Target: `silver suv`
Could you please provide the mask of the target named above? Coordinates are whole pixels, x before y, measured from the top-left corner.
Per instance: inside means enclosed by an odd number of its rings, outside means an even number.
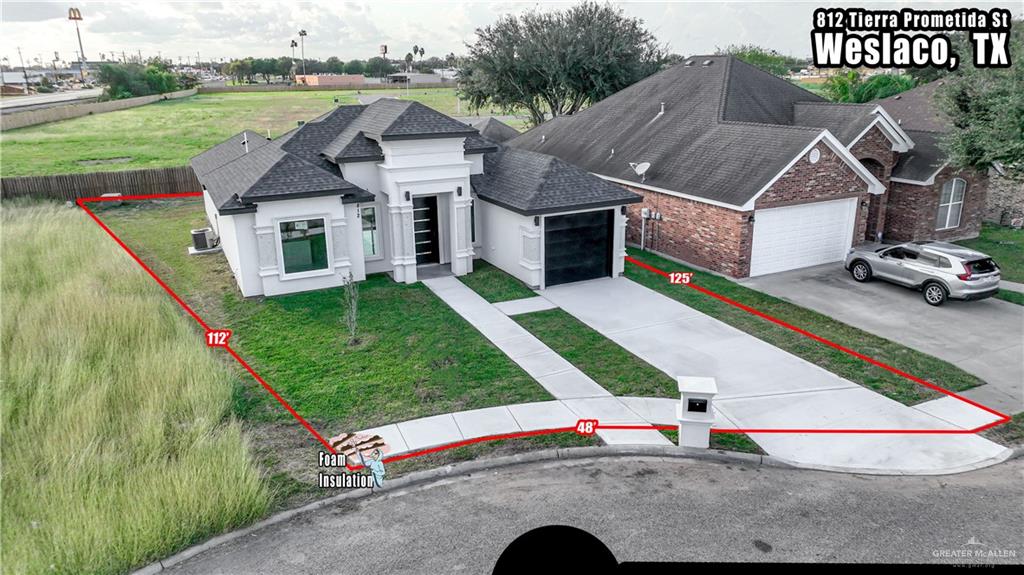
[[[845,267],[856,281],[865,282],[877,278],[922,291],[924,299],[928,304],[935,306],[943,305],[947,298],[966,300],[984,299],[998,293],[1000,278],[999,268],[990,257],[982,253],[951,243],[923,241],[896,245],[868,244],[851,249],[845,260]]]

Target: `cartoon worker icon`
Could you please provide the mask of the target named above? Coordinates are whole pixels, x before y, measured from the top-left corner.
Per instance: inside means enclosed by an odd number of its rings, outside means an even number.
[[[379,448],[372,451],[372,459],[368,462],[365,460],[361,451],[357,451],[360,461],[364,468],[368,469],[373,478],[375,487],[382,487],[384,478],[386,474],[385,466],[382,460],[382,452]]]

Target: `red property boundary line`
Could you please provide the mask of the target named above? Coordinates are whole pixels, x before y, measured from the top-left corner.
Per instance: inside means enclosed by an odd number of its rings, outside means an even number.
[[[683,285],[850,355],[997,416],[999,420],[970,430],[956,429],[790,429],[714,428],[711,433],[787,433],[820,434],[947,434],[951,435],[974,434],[1010,421],[1009,416],[960,396],[924,380],[854,351],[702,287],[691,283]],[[202,192],[179,193],[78,198],[75,203],[102,229],[207,332],[214,330],[85,204],[89,203],[191,198],[202,196]],[[576,427],[565,427],[487,436],[404,453],[386,458],[385,462],[394,462],[488,441],[513,439],[559,433],[576,433]],[[327,440],[306,420],[227,343],[223,348],[322,445],[331,453],[337,453]],[[597,428],[611,430],[676,430],[675,425],[606,425],[598,424]],[[627,256],[626,261],[667,278],[668,273]],[[345,464],[347,468],[354,471],[362,467]]]

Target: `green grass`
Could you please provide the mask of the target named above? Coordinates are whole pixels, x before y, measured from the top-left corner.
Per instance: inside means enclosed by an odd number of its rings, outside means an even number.
[[[1024,293],[1015,292],[1004,289],[995,295],[996,298],[1018,305],[1024,306]]]
[[[482,259],[474,260],[472,273],[459,278],[460,281],[475,291],[489,302],[494,303],[533,297],[537,294],[522,282]]]
[[[422,284],[400,285],[381,273],[359,283],[359,346],[349,347],[343,321],[341,288],[266,298],[241,298],[222,255],[199,257],[185,255],[189,231],[205,221],[200,201],[189,201],[106,209],[100,216],[212,325],[233,330],[232,345],[299,412],[323,432],[332,434],[452,411],[551,399],[547,392]],[[277,420],[290,418],[261,388],[250,383],[235,392],[235,412],[249,420]]]
[[[679,394],[675,380],[589,327],[561,309],[554,309],[514,316],[514,320],[608,391],[617,396],[632,396],[677,398]]]
[[[265,514],[270,497],[237,422],[230,418],[232,379],[166,295],[80,211],[56,206],[7,205],[2,208],[2,294],[5,311],[2,318],[2,544],[4,573],[120,573],[162,557],[208,537],[254,520]]]
[[[984,223],[979,238],[959,241],[956,243],[977,250],[992,257],[1000,267],[1002,279],[1014,282],[1024,283],[1024,228],[1020,230],[988,223]]]
[[[1024,445],[1024,413],[1017,413],[1009,422],[986,431],[982,434],[989,439],[1009,447],[1018,447]]]
[[[709,443],[709,449],[731,451],[745,453],[764,455],[765,453],[748,435],[740,433],[711,433]],[[678,430],[663,430],[662,434],[674,444],[678,444]]]
[[[983,384],[982,380],[952,364],[850,326],[824,315],[743,286],[722,277],[696,271],[650,253],[630,249],[630,256],[664,271],[693,271],[695,284],[749,306],[843,346],[953,391],[961,391]],[[939,397],[939,393],[847,354],[684,286],[670,284],[666,278],[627,263],[626,276],[631,279],[847,379],[908,405]]]
[[[298,120],[309,120],[333,108],[336,95],[342,104],[358,104],[355,90],[336,91],[313,91],[204,94],[177,100],[164,101],[140,107],[7,131],[0,142],[1,177],[126,170],[186,165],[191,157],[245,129],[264,134],[269,131],[274,138],[295,127]],[[454,88],[413,89],[407,97],[404,90],[363,92],[368,95],[385,94],[418,101],[449,115],[456,115],[456,97]],[[115,159],[115,163],[81,163]],[[471,115],[471,111],[463,104],[462,115]]]

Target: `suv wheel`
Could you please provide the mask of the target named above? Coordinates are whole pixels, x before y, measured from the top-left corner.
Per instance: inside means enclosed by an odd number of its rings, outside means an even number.
[[[857,260],[850,269],[850,272],[853,278],[858,282],[866,282],[871,280],[872,276],[872,272],[870,267],[865,261]]]
[[[932,282],[925,285],[923,289],[923,296],[927,304],[934,306],[941,306],[946,300],[948,295],[946,289],[940,284]]]

